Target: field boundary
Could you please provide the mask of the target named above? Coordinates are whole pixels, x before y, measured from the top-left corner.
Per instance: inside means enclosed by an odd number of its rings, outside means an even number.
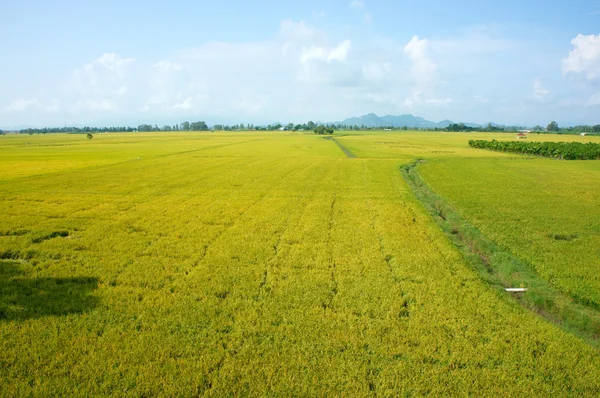
[[[596,348],[600,348],[600,311],[594,308],[575,301],[571,296],[560,291],[538,275],[531,265],[517,257],[507,249],[500,247],[476,228],[464,220],[457,211],[450,207],[444,199],[438,195],[429,187],[418,173],[416,166],[424,160],[419,160],[413,164],[401,166],[401,174],[415,196],[422,204],[448,238],[459,250],[467,262],[475,268],[481,278],[503,296],[513,298],[521,305],[563,329],[585,340]],[[527,291],[519,293],[507,293],[505,288],[524,287]]]
[[[348,158],[356,158],[356,155],[352,152],[346,147],[336,139],[333,137],[325,137],[326,140],[330,140],[336,143],[339,147],[344,153]]]

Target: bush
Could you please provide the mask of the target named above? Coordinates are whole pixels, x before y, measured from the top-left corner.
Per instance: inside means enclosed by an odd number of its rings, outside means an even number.
[[[535,155],[570,160],[587,160],[600,159],[600,144],[595,143],[563,142],[532,142],[484,140],[469,140],[470,147],[506,152],[511,152],[531,155]]]

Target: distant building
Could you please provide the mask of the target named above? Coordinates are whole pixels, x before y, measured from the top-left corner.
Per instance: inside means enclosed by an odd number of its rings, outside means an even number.
[[[517,139],[526,139],[527,137],[525,133],[523,132],[519,132],[516,136]]]
[[[583,136],[586,136],[588,134],[584,132],[579,135]]]

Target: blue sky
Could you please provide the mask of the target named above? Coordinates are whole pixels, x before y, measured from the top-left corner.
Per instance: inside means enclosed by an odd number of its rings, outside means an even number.
[[[171,124],[187,120],[203,120],[212,123],[235,123],[304,122],[308,120],[334,121],[371,112],[381,115],[411,113],[436,121],[444,120],[534,125],[556,120],[561,124],[600,124],[600,1],[393,1],[358,0],[314,1],[85,1],[3,1],[0,17],[0,128],[73,124],[103,125],[152,123]]]

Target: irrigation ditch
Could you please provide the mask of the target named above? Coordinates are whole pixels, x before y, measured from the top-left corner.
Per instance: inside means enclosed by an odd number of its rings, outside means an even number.
[[[519,304],[565,330],[585,340],[596,348],[600,348],[600,309],[576,301],[573,297],[560,291],[538,275],[532,265],[516,256],[506,249],[496,244],[475,227],[471,225],[441,197],[429,187],[418,173],[418,165],[425,161],[418,160],[412,164],[401,166],[400,170],[403,177],[414,194],[451,242],[455,245],[469,264],[473,266],[483,280],[500,294],[516,300]],[[526,291],[515,293],[506,291],[506,288],[527,288]]]
[[[335,142],[348,158],[356,158],[356,155],[355,155],[346,147],[336,139],[333,137],[324,137],[324,139],[333,141],[334,142]]]

